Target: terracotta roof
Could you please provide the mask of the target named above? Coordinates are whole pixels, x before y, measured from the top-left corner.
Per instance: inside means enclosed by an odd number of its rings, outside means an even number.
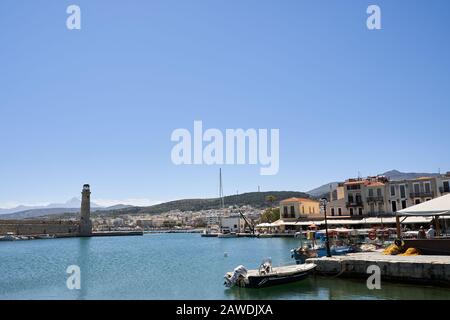
[[[297,198],[293,197],[293,198],[286,199],[281,201],[280,203],[295,202],[320,202],[318,201],[313,199],[303,198]]]
[[[364,180],[360,180],[356,181],[347,181],[343,184],[345,185],[349,185],[362,184],[366,181]]]
[[[385,184],[381,182],[368,182],[364,185],[371,187],[380,186],[385,186]]]

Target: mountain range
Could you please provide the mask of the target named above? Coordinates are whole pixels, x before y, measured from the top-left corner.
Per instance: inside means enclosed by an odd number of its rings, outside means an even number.
[[[29,206],[21,205],[13,208],[3,209],[0,208],[0,215],[3,214],[9,214],[18,212],[34,210],[38,209],[40,210],[51,209],[60,208],[58,209],[67,208],[77,208],[79,209],[81,205],[81,201],[78,197],[74,197],[63,203],[53,203],[43,206]],[[99,208],[102,207],[93,202],[91,202],[91,207],[94,208]]]

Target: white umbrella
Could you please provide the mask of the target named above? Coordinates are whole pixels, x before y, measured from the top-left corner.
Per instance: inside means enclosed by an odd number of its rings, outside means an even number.
[[[448,194],[422,203],[417,205],[415,205],[397,212],[397,216],[429,216],[450,215],[450,194]]]

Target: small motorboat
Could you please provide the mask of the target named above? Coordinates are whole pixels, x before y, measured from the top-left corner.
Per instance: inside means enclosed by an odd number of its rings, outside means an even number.
[[[297,264],[301,264],[305,263],[307,259],[312,258],[322,257],[327,255],[327,250],[325,246],[319,245],[320,246],[315,245],[313,246],[305,246],[294,249],[291,250],[291,257],[295,260]],[[356,251],[355,247],[348,245],[342,245],[338,246],[334,245],[330,247],[330,255],[335,256],[345,255],[349,253],[352,253]]]
[[[45,234],[40,235],[36,236],[37,239],[54,239],[55,237],[55,235]]]
[[[20,239],[14,235],[15,234],[11,232],[7,232],[5,236],[0,237],[0,241],[14,241]]]
[[[272,267],[272,263],[269,258],[261,263],[260,267],[256,270],[248,270],[242,265],[235,268],[233,272],[226,272],[224,285],[229,288],[236,286],[243,288],[261,288],[276,285],[294,282],[302,280],[308,277],[313,272],[316,267],[316,264],[289,265],[289,266]]]

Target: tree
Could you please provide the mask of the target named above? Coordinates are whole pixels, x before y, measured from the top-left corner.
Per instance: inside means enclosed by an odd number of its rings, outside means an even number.
[[[273,208],[273,205],[274,203],[277,199],[277,197],[273,195],[269,195],[267,196],[266,197],[266,201],[270,203],[270,207]]]
[[[261,216],[261,220],[260,218],[261,223],[272,223],[280,219],[280,212],[279,208],[267,208],[263,213]]]

